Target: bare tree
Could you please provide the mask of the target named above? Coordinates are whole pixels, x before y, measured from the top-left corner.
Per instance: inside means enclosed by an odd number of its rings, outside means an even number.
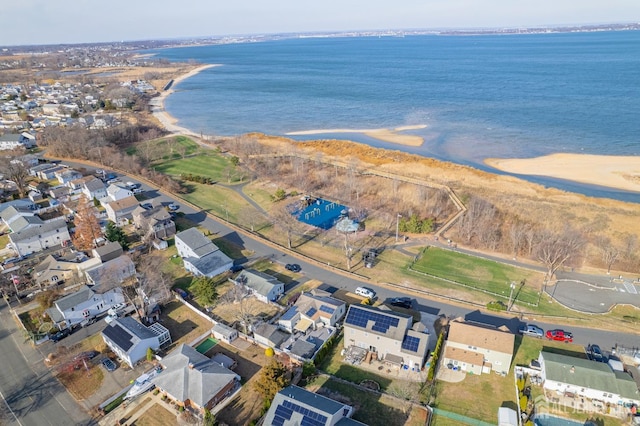
[[[620,255],[620,250],[612,243],[610,239],[604,236],[599,236],[596,240],[596,244],[601,254],[603,260],[607,266],[607,274],[609,274],[611,270],[612,266],[618,259]]]
[[[14,157],[2,157],[0,160],[0,171],[4,176],[5,179],[12,181],[16,184],[20,197],[23,198],[26,194],[27,184],[28,186],[29,173],[25,165]]]
[[[299,232],[301,225],[296,216],[290,212],[287,206],[283,203],[274,209],[270,215],[273,225],[283,231],[286,236],[287,242],[287,246],[290,250],[292,247],[292,238],[295,233]]]
[[[547,267],[547,273],[545,277],[545,281],[551,279],[558,269],[564,265],[571,258],[577,256],[584,245],[584,238],[579,232],[566,226],[562,232],[556,232],[549,230],[542,231],[541,239],[536,248],[536,258],[540,261]]]
[[[163,256],[155,254],[149,254],[147,255],[140,255],[136,257],[137,281],[135,284],[136,292],[140,300],[139,304],[143,311],[146,312],[146,308],[151,307],[156,303],[161,304],[165,303],[171,299],[171,294],[170,289],[173,282],[172,277],[162,269],[166,260]]]

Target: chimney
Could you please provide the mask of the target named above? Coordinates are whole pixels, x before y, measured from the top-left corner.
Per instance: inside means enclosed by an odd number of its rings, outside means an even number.
[[[193,363],[189,363],[188,367],[190,368],[188,369],[193,369],[194,368],[194,364]]]

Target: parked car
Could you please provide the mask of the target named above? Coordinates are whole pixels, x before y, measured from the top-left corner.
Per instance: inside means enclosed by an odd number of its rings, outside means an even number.
[[[54,342],[57,342],[68,336],[71,332],[67,329],[63,329],[49,336],[49,339]]]
[[[286,264],[284,268],[288,270],[297,273],[301,271],[301,266],[298,264]]]
[[[94,317],[90,317],[92,318],[88,318],[80,322],[80,327],[84,328],[96,322],[96,318]]]
[[[102,360],[101,363],[108,372],[112,372],[116,370],[118,368],[117,367],[116,363],[109,358],[106,358]]]
[[[140,188],[135,188],[132,190],[133,194],[142,194],[144,191],[144,189]]]
[[[144,203],[140,204],[141,207],[147,210],[149,210],[153,208],[153,207],[152,203]]]
[[[232,265],[231,269],[230,267],[230,272],[235,273],[242,271],[244,269],[243,265]]]
[[[73,360],[76,361],[84,359],[92,359],[99,355],[101,353],[95,350],[90,350],[92,351],[86,351],[82,352],[75,356],[74,356]]]
[[[549,340],[559,341],[563,341],[568,343],[573,341],[573,337],[571,333],[560,329],[557,329],[553,330],[548,330],[546,333],[546,338]]]
[[[587,345],[587,355],[589,359],[600,362],[605,362],[607,361],[601,350],[599,346],[595,344],[591,345]]]
[[[119,312],[119,311],[123,310],[126,306],[126,304],[124,303],[119,303],[112,305],[112,306],[108,311],[108,315],[113,316],[117,316]]]
[[[523,335],[525,335],[538,338],[542,338],[544,337],[544,333],[543,329],[535,325],[531,324],[527,324],[519,328],[519,332]]]
[[[186,300],[190,298],[190,294],[186,291],[181,288],[177,287],[173,290],[183,299]]]
[[[178,204],[172,203],[168,205],[168,209],[171,211],[175,211],[179,209],[181,207]]]
[[[407,309],[411,309],[412,307],[413,302],[411,298],[407,297],[395,297],[397,298],[393,298],[389,299],[387,303],[392,306],[401,307]]]
[[[373,290],[366,287],[357,287],[355,291],[355,294],[366,298],[373,299],[375,298],[375,294],[376,294]]]

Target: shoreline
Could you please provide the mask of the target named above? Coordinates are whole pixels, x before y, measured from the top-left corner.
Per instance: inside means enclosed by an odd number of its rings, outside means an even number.
[[[557,153],[539,157],[520,159],[494,158],[486,158],[483,163],[502,172],[530,176],[540,176],[561,179],[569,181],[627,191],[640,192],[640,156],[616,156],[564,153]]]
[[[407,146],[418,147],[424,143],[424,139],[420,136],[403,134],[401,132],[412,130],[424,129],[428,126],[422,123],[418,125],[408,125],[391,128],[357,129],[347,129],[343,128],[335,129],[315,129],[303,131],[288,132],[284,136],[309,135],[318,135],[330,133],[359,133],[375,139],[387,142],[399,144]]]
[[[195,68],[173,79],[173,83],[169,89],[161,91],[159,95],[150,100],[149,104],[152,114],[168,132],[175,134],[184,134],[199,138],[202,136],[187,128],[177,125],[178,120],[167,112],[164,105],[166,98],[174,92],[174,87],[182,81],[194,76],[203,71],[210,68],[221,66],[221,64],[207,64]]]

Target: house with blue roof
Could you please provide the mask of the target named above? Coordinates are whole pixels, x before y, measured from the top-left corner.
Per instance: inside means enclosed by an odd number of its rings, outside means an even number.
[[[386,309],[354,304],[350,306],[344,321],[344,344],[346,349],[352,346],[363,349],[374,354],[378,360],[383,360],[389,364],[411,369],[420,370],[424,364],[427,352],[429,335],[413,329],[413,316]]]
[[[291,385],[278,392],[274,398],[262,424],[274,426],[295,426],[299,425],[318,426],[361,426],[365,424],[351,418],[354,413],[353,407],[299,387]]]

